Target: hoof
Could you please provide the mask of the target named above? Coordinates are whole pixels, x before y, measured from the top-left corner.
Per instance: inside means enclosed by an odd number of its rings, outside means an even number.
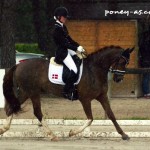
[[[4,130],[2,129],[0,129],[0,134],[1,136],[4,132]]]
[[[38,123],[38,126],[41,127],[43,126],[42,123]]]
[[[130,140],[130,137],[128,135],[124,134],[122,136],[123,141],[124,140]]]
[[[57,142],[58,140],[59,142],[59,138],[56,136],[52,138],[51,137],[51,141]]]
[[[70,138],[72,136],[75,135],[73,131],[74,130],[70,130],[69,135]]]

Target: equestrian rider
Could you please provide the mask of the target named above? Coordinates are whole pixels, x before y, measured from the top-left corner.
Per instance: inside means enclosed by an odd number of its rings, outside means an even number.
[[[64,25],[68,17],[68,10],[64,7],[59,7],[57,8],[56,8],[54,13],[55,25],[53,33],[53,38],[55,43],[57,47],[57,49],[55,55],[55,60],[56,62],[61,64],[63,63],[69,68],[70,72],[67,79],[64,89],[63,93],[64,97],[69,99],[73,99],[73,93],[75,89],[73,79],[76,76],[77,72],[77,68],[71,56],[76,55],[76,51],[80,52],[85,52],[85,51],[82,46],[81,46],[70,37],[67,29],[65,25]]]

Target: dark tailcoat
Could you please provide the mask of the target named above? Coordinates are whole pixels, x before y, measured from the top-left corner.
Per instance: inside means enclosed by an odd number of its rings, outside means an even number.
[[[58,63],[62,63],[62,62],[66,57],[68,53],[68,50],[66,49],[70,49],[74,51],[77,51],[77,47],[80,45],[72,39],[69,35],[68,31],[65,25],[61,26],[60,24],[56,22],[54,27],[53,36],[54,41],[57,47],[55,58],[56,62]]]

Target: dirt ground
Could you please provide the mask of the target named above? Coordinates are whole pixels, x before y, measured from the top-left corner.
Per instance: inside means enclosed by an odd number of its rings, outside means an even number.
[[[19,138],[13,139],[7,139],[2,138],[0,141],[0,146],[2,150],[45,150],[84,150],[82,149],[87,150],[142,150],[144,147],[144,150],[150,150],[150,139],[148,138],[135,138],[128,141],[123,141],[122,139],[110,138],[91,139],[80,139],[82,138],[76,139],[72,139],[68,138],[66,139],[62,139],[58,142],[52,142],[48,139],[17,139]]]
[[[41,101],[42,103],[42,110],[45,118],[48,119],[86,119],[81,103],[78,101],[72,101],[74,102],[61,98],[55,98],[43,97]],[[111,107],[117,119],[150,119],[150,99],[138,98],[111,98],[110,101]],[[35,117],[33,113],[32,105],[30,100],[29,100],[22,106],[23,108],[23,112],[14,117],[19,119],[34,119]],[[100,103],[93,99],[92,103],[92,107],[94,119],[103,119],[105,118],[105,114],[103,109]],[[6,118],[5,114],[4,109],[0,109],[0,119]]]
[[[96,138],[98,139],[90,138],[63,138],[58,142],[51,142],[48,138],[44,139],[38,138],[33,139],[31,138],[1,138],[0,143],[1,149],[23,150],[30,149],[34,150],[38,149],[51,150],[70,150],[70,149],[74,150],[78,150],[82,149],[87,150],[95,149],[106,150],[126,150],[128,149],[135,150],[133,149],[140,150],[144,148],[146,150],[150,150],[150,138],[132,138],[128,141],[125,141],[120,138]],[[50,98],[44,97],[46,98],[42,98],[42,107],[45,118],[56,119],[61,119],[59,118],[68,119],[86,119],[85,115],[81,105],[79,101],[72,102],[68,100],[60,98]],[[140,98],[139,99],[133,98],[114,98],[109,100],[113,111],[117,119],[150,119],[150,99],[146,99]],[[32,112],[33,112],[31,102],[29,99],[24,105],[24,113],[19,114],[14,118],[20,118],[20,119],[24,118],[31,119],[35,118]],[[93,100],[92,105],[94,119],[105,119],[105,114],[100,104],[95,100]],[[3,109],[0,109],[0,119],[5,118],[5,113]]]

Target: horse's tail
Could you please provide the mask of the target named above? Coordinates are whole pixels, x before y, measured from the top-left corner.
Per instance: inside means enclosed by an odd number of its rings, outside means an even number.
[[[13,89],[13,77],[14,71],[15,71],[17,66],[16,65],[12,67],[5,75],[3,81],[3,92],[5,99],[5,110],[7,115],[9,116],[14,113],[15,113],[15,114],[21,110],[21,106],[19,101],[15,96]]]

